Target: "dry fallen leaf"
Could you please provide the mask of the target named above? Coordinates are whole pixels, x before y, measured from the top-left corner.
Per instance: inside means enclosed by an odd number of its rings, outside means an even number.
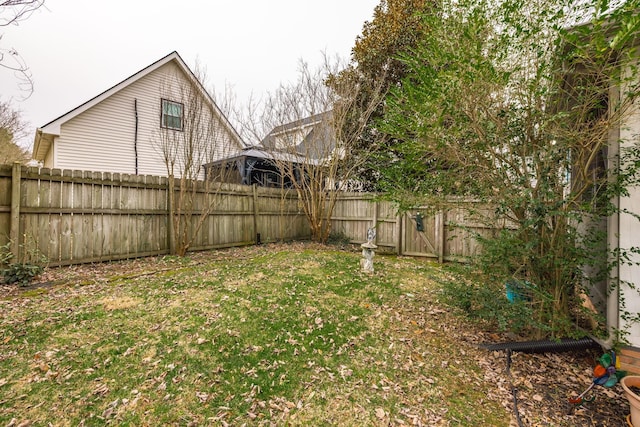
[[[96,386],[97,387],[93,390],[92,394],[97,395],[103,396],[106,395],[109,391],[109,389],[107,385],[105,384],[100,384]]]
[[[207,402],[209,398],[209,394],[205,392],[196,392],[196,395],[200,401],[203,404]]]

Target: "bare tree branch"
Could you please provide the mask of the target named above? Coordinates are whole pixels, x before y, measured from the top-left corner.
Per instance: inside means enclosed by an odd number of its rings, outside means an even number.
[[[34,87],[32,76],[26,63],[16,49],[12,47],[8,48],[0,46],[0,67],[10,72],[12,72],[18,81],[18,87],[22,93],[27,94],[22,98],[26,99],[33,93]],[[6,0],[0,2],[0,27],[6,27],[10,25],[17,25],[22,21],[28,18],[35,11],[44,5],[45,0]],[[0,43],[2,40],[3,35],[0,35]]]
[[[0,2],[0,26],[17,25],[21,21],[28,18],[34,11],[44,5],[45,0],[8,0]]]
[[[26,63],[19,53],[15,49],[11,48],[8,49],[0,47],[0,67],[8,71],[13,73],[18,82],[17,86],[21,92],[25,94],[22,98],[26,99],[33,93],[34,85],[32,75]],[[0,36],[0,41],[2,40],[2,36]]]
[[[15,161],[25,162],[29,160],[29,154],[14,142],[26,134],[27,125],[22,119],[20,111],[12,108],[9,102],[0,101],[0,164],[4,164],[11,163]]]
[[[344,190],[357,183],[351,178],[367,156],[362,154],[355,156],[355,146],[363,126],[382,98],[381,85],[373,89],[369,107],[361,109],[362,115],[356,122],[363,125],[349,127],[349,131],[345,130],[353,104],[359,98],[357,94],[363,88],[353,81],[344,80],[338,85],[327,85],[328,81],[346,65],[338,58],[331,58],[325,54],[321,65],[314,70],[307,62],[300,61],[298,78],[295,82],[282,84],[275,92],[268,94],[259,106],[253,105],[245,117],[250,119],[244,128],[254,135],[267,135],[262,138],[261,147],[269,152],[271,161],[279,171],[280,186],[297,192],[301,207],[309,223],[313,240],[325,242],[331,231],[330,218],[336,204],[339,190]]]
[[[221,191],[226,180],[220,176],[210,176],[214,173],[222,175],[229,172],[224,168],[210,170],[205,180],[205,166],[230,155],[234,141],[230,141],[227,123],[209,97],[201,82],[206,82],[206,71],[200,66],[196,64],[195,75],[191,76],[180,73],[168,76],[161,86],[160,93],[162,100],[161,109],[168,103],[177,109],[174,113],[179,115],[179,120],[171,124],[165,122],[153,139],[153,144],[163,158],[169,178],[169,189],[171,201],[173,235],[176,239],[171,249],[172,253],[183,256],[193,244],[209,215],[223,199]],[[221,102],[224,108],[231,108],[233,101],[230,90],[228,95],[231,99],[221,98]],[[165,114],[160,110],[158,116]]]

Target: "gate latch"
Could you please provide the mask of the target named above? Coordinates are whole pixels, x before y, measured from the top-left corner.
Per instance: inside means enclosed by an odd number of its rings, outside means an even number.
[[[423,232],[424,230],[424,226],[423,217],[422,213],[418,212],[415,216],[416,226],[416,230],[419,232]]]

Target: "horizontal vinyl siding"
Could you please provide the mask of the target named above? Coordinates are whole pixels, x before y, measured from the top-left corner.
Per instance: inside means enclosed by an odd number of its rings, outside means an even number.
[[[637,290],[640,283],[640,255],[629,252],[630,261],[619,264],[620,290],[621,294],[620,299],[621,303],[618,329],[625,331],[625,337],[632,346],[640,347],[640,322],[626,319],[623,313],[626,311],[630,313],[640,313],[640,295]],[[628,197],[620,197],[619,230],[611,230],[610,234],[619,236],[619,248],[627,252],[631,248],[640,247],[640,231],[637,218],[633,215],[640,214],[640,185],[628,188],[629,193]],[[640,143],[640,106],[636,101],[632,106],[620,128],[621,151],[636,146]],[[634,75],[635,69],[640,64],[636,63],[629,71],[623,70],[627,78]],[[627,84],[621,90],[622,98],[628,93]]]
[[[138,142],[139,174],[163,175],[167,176],[167,170],[160,149],[157,147],[158,143],[160,127],[160,113],[162,93],[162,86],[165,85],[167,80],[174,79],[179,70],[173,63],[169,63],[136,83],[136,96],[138,100],[138,115],[139,119]]]
[[[135,136],[135,117],[134,100],[137,99],[138,121],[138,175],[167,175],[167,170],[158,144],[160,127],[160,105],[162,97],[167,97],[167,87],[179,87],[178,81],[185,78],[180,69],[172,61],[123,89],[95,106],[63,124],[61,128],[61,136],[56,140],[55,167],[67,169],[77,169],[135,174],[134,140]],[[217,156],[236,151],[238,143],[224,126],[220,125],[222,132],[216,136]],[[176,101],[181,102],[177,94],[170,96]],[[228,148],[233,144],[233,149]]]

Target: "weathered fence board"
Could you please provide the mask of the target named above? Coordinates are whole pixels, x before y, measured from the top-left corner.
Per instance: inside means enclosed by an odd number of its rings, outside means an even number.
[[[168,201],[168,179],[160,177],[38,168],[16,167],[12,165],[0,165],[0,245],[12,244],[11,250],[20,262],[33,261],[35,256],[44,255],[52,266],[86,262],[95,262],[168,253],[169,206]],[[304,218],[298,211],[298,202],[295,193],[286,194],[276,189],[268,189],[226,184],[222,187],[208,188],[199,182],[194,201],[193,230],[201,214],[205,215],[191,250],[237,246],[256,243],[259,233],[262,242],[309,238],[309,228]]]
[[[419,207],[400,214],[393,203],[386,201],[376,201],[375,194],[345,193],[338,199],[332,220],[332,229],[334,233],[340,233],[348,237],[352,243],[365,243],[368,227],[375,227],[377,232],[375,243],[383,250],[389,249],[403,255],[428,257],[436,259],[440,262],[466,260],[478,254],[480,250],[480,246],[475,236],[478,234],[486,236],[495,231],[492,227],[472,219],[483,215],[472,215],[472,211],[479,211],[479,206],[476,202],[460,203],[459,207],[434,213],[426,207]],[[416,218],[417,213],[422,214],[422,231],[418,230]],[[491,211],[485,207],[483,214],[487,218],[491,218]]]
[[[13,165],[0,165],[0,245],[10,245],[17,261],[30,261],[43,254],[52,266],[88,262],[96,262],[169,253],[169,180],[163,177],[25,167]],[[383,250],[408,255],[431,257],[440,261],[467,258],[476,254],[481,249],[473,237],[475,233],[486,235],[494,230],[479,222],[471,222],[465,206],[432,214],[425,208],[418,208],[400,215],[392,202],[376,200],[374,193],[342,193],[338,199],[331,219],[333,232],[346,236],[354,243],[365,243],[368,228],[376,227],[375,243]],[[231,184],[209,184],[210,188],[200,181],[196,186],[193,228],[202,214],[203,220],[190,249],[198,250],[310,238],[310,230],[296,192],[284,189],[253,187]],[[420,211],[424,230],[418,232],[415,219]]]

